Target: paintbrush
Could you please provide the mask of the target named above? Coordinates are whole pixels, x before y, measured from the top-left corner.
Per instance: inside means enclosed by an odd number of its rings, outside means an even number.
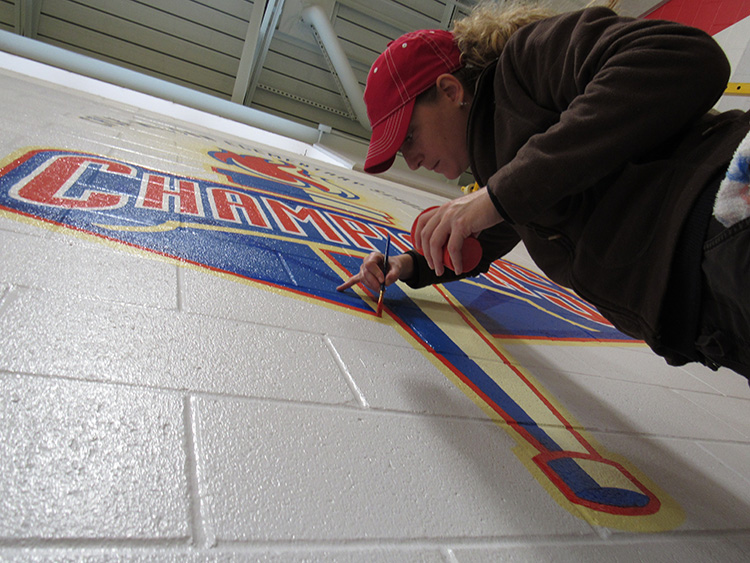
[[[382,314],[382,310],[384,295],[386,287],[385,282],[385,276],[388,270],[388,262],[390,246],[391,239],[389,234],[387,234],[386,246],[384,254],[383,269],[384,279],[381,284],[380,289],[377,305],[377,309],[376,316],[381,318]]]

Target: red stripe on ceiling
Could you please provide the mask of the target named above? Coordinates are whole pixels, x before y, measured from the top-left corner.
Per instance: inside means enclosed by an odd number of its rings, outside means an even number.
[[[750,15],[750,0],[670,0],[644,17],[648,19],[662,19],[679,22],[699,28],[713,35],[734,24]]]

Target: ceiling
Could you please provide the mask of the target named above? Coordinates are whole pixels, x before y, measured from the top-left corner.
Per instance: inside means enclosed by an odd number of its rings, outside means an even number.
[[[113,64],[315,128],[321,125],[332,128],[326,143],[356,162],[361,162],[369,135],[362,109],[361,95],[369,67],[389,41],[408,31],[421,28],[447,28],[470,9],[477,0],[0,0],[0,30],[8,31]],[[664,2],[657,0],[621,0],[619,11],[627,15],[643,15]],[[559,11],[580,9],[590,0],[559,0],[551,4]]]

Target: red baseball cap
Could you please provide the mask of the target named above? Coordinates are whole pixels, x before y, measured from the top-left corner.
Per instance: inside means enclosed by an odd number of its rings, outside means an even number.
[[[377,58],[368,75],[364,97],[368,115],[372,128],[372,134],[364,168],[367,173],[384,172],[394,163],[395,157],[406,137],[416,97],[433,86],[441,74],[454,72],[462,67],[461,54],[451,33],[444,30],[420,30],[408,33],[389,43],[385,51]]]

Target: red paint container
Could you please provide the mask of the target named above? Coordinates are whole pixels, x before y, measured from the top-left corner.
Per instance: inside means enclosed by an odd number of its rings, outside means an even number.
[[[463,266],[463,271],[466,272],[473,270],[480,262],[482,255],[482,250],[481,245],[475,237],[472,236],[465,239],[461,250]],[[422,249],[417,247],[415,240],[415,231],[418,219],[425,213],[437,209],[436,205],[421,212],[414,221],[411,230],[411,235],[412,243],[416,251],[423,255]],[[454,270],[452,261],[446,247],[443,247],[443,264],[449,269]]]

